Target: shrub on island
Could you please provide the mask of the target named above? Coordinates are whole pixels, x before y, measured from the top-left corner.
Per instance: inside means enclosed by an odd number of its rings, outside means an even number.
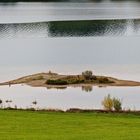
[[[69,83],[67,81],[59,79],[55,80],[50,80],[50,79],[46,81],[46,84],[51,85],[67,85]]]
[[[87,70],[87,71],[82,72],[82,76],[87,80],[91,80],[93,75],[92,71]]]
[[[85,82],[85,80],[83,79],[74,79],[70,81],[69,79],[68,83],[71,84],[80,84]]]
[[[97,80],[97,78],[94,74],[93,76],[93,72],[89,70],[85,70],[87,71],[82,72],[82,76],[83,76],[85,80],[92,81],[93,80]]]

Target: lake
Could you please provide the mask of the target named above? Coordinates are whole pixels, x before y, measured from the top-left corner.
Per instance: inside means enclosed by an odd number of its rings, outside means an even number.
[[[140,19],[139,2],[106,2],[78,3],[69,2],[71,3],[24,3],[4,4],[0,4],[0,67],[0,82],[2,82],[38,72],[48,72],[49,70],[63,74],[78,74],[85,70],[93,70],[93,73],[97,75],[102,75],[111,76],[122,79],[140,81],[140,54],[139,56],[140,48],[139,46],[140,42]],[[11,106],[17,105],[17,106],[22,108],[31,107],[34,100],[38,102],[37,107],[42,108],[55,108],[64,109],[75,108],[98,109],[102,108],[101,103],[105,95],[109,94],[114,97],[122,98],[123,108],[127,109],[132,108],[130,109],[140,110],[139,98],[140,98],[140,87],[105,87],[101,88],[95,87],[90,87],[87,89],[78,87],[76,88],[57,89],[35,88],[24,85],[16,85],[11,87],[5,86],[0,86],[0,97],[3,101],[8,100],[12,100]],[[86,91],[92,89],[92,91],[86,93]],[[5,106],[9,105],[5,102]]]
[[[123,104],[122,105],[123,109],[129,110],[128,109],[136,110],[140,110],[139,97],[140,88],[138,87],[106,87],[100,88],[96,87],[92,87],[92,91],[88,91],[83,88],[79,87],[75,88],[69,87],[65,89],[50,89],[37,87],[35,88],[23,85],[13,85],[15,86],[7,87],[9,86],[4,86],[0,88],[1,99],[4,101],[8,100],[12,100],[12,102],[10,103],[3,102],[3,106],[7,107],[9,106],[14,107],[15,105],[19,108],[28,108],[33,107],[47,109],[59,109],[66,110],[70,108],[92,109],[101,109],[103,108],[101,103],[104,97],[108,95],[109,93],[112,97],[116,97],[120,98]],[[37,101],[37,105],[35,107],[32,103],[33,101]]]

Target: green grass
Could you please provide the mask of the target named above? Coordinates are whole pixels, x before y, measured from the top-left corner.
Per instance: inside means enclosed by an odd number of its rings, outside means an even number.
[[[50,112],[24,111],[4,110],[0,110],[0,140],[140,140],[140,116],[138,115],[131,114],[107,113],[68,113]]]

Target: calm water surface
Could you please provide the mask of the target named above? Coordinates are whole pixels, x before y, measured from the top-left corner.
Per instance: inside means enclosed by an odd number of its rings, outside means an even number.
[[[26,75],[39,72],[46,72],[50,70],[65,74],[77,74],[88,69],[93,70],[94,74],[112,76],[123,79],[134,80],[140,81],[140,54],[139,56],[140,48],[139,46],[140,42],[140,20],[139,18],[140,14],[139,6],[140,6],[139,2],[106,2],[108,3],[103,2],[99,3],[27,3],[18,3],[11,5],[0,4],[0,67],[0,82],[1,82],[13,79]],[[38,102],[37,107],[44,108],[55,108],[66,109],[74,107],[76,108],[97,109],[102,108],[101,102],[105,95],[110,94],[121,99],[123,103],[123,108],[129,109],[128,108],[140,110],[140,106],[139,102],[140,96],[140,87],[108,87],[104,88],[92,87],[57,89],[35,88],[27,86],[16,85],[11,87],[5,86],[0,87],[0,97],[3,101],[8,100],[12,100],[12,103],[6,104],[4,101],[4,106],[12,106],[16,105],[23,108],[31,107],[34,100]]]
[[[23,85],[24,86],[18,85],[20,86],[15,85],[17,86],[10,86],[12,87],[5,86],[1,87],[0,90],[0,94],[1,98],[3,101],[8,100],[12,100],[12,103],[8,103],[4,102],[2,106],[9,106],[14,107],[15,105],[18,107],[24,108],[35,107],[32,104],[33,101],[37,101],[37,103],[36,107],[43,108],[54,108],[61,109],[65,110],[71,108],[94,109],[98,109],[103,108],[101,103],[104,97],[108,95],[109,94],[113,97],[117,97],[121,99],[123,104],[123,108],[126,109],[140,110],[139,98],[140,96],[140,88],[138,87],[103,87],[105,88],[92,87],[92,91],[88,92],[83,89],[85,88],[70,88],[70,87],[66,89],[55,89],[39,88],[35,88]]]
[[[22,23],[52,21],[60,21],[81,20],[92,20],[97,19],[101,20],[106,19],[136,19],[140,18],[140,10],[139,8],[140,4],[138,1],[120,2],[115,1],[115,2],[106,1],[107,0],[100,2],[91,2],[83,3],[79,2],[75,3],[71,2],[70,3],[64,2],[58,3],[60,2],[55,3],[49,2],[51,3],[24,3],[4,4],[0,4],[0,22],[3,23]]]

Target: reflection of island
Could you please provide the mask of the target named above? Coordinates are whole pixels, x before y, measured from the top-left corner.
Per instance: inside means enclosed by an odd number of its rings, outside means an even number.
[[[86,84],[88,85],[83,85],[71,86],[74,88],[81,87],[81,90],[87,92],[92,92],[93,90],[93,85]],[[47,88],[47,90],[53,89],[57,89],[60,90],[58,89],[63,90],[67,89],[67,86],[52,86],[54,87],[50,86],[45,87]],[[105,87],[107,86],[105,86],[99,85],[98,87],[100,88]]]
[[[81,86],[82,91],[89,92],[91,92],[93,90],[93,86],[91,85],[85,85]],[[62,87],[64,86],[61,87],[57,86],[59,87],[55,86],[56,87],[49,86],[51,87],[47,86],[47,88],[46,86],[47,90],[53,89],[57,89],[60,90],[58,89],[63,90],[67,89],[67,86],[65,87],[66,86]]]
[[[140,82],[124,80],[117,79],[112,77],[102,76],[93,75],[92,72],[93,71],[86,71],[79,75],[62,75],[55,73],[50,72],[46,73],[40,73],[27,76],[23,77],[13,80],[6,82],[0,83],[0,85],[8,85],[12,86],[14,84],[26,84],[35,87],[43,87],[52,88],[56,87],[59,88],[64,89],[69,86],[73,87],[77,87],[81,86],[83,90],[87,91],[91,91],[93,89],[89,86],[100,86],[98,87],[107,86],[140,86]]]
[[[80,87],[82,88],[82,91],[89,92],[91,92],[93,90],[93,86],[89,85],[85,86]]]
[[[63,90],[67,89],[67,86],[61,87],[57,86],[59,87],[56,86],[56,87],[49,86],[51,87],[47,86],[46,88],[49,90],[50,89],[59,89]]]

